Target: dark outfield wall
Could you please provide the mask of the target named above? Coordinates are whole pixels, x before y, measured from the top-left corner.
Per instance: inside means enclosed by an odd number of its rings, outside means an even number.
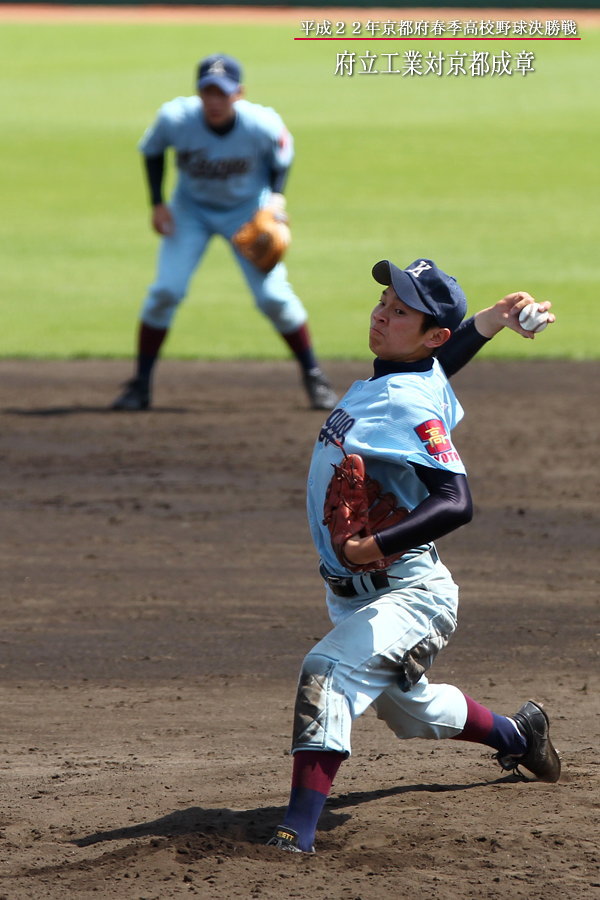
[[[241,0],[214,0],[208,3],[185,2],[187,0],[163,0],[157,4],[138,2],[132,0],[76,0],[68,4],[43,0],[45,5],[98,6],[157,6],[161,7],[176,6],[186,6],[204,8],[223,6],[252,7],[293,7],[334,9],[335,8],[373,8],[389,10],[390,18],[395,14],[400,16],[403,9],[428,8],[461,8],[484,9],[498,8],[511,9],[535,9],[541,11],[545,9],[559,9],[570,13],[575,18],[577,9],[600,9],[598,0],[579,0],[576,5],[554,0],[524,0],[518,3],[505,0],[491,0],[487,3],[470,0],[432,0],[425,4],[408,3],[388,6],[376,0],[357,2],[331,3],[325,2],[296,2],[282,3],[277,0],[267,0],[261,3],[245,2]],[[5,2],[15,5],[15,0],[0,0],[0,7]],[[26,1],[21,3],[17,0],[17,5],[29,5]]]

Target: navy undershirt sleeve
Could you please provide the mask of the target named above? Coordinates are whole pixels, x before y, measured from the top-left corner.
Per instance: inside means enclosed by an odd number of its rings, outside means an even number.
[[[374,534],[375,541],[385,556],[394,555],[433,541],[465,524],[471,520],[473,512],[472,500],[466,476],[424,466],[414,465],[415,472],[429,492],[429,496],[413,509],[405,519],[399,523]]]
[[[273,193],[283,193],[288,177],[290,169],[289,168],[272,170],[270,174],[270,187]]]
[[[157,156],[144,156],[144,161],[152,206],[163,203],[162,194],[162,188],[164,172],[165,159],[164,154]]]
[[[437,358],[447,377],[451,377],[473,358],[478,351],[490,340],[479,334],[474,323],[474,317],[470,317],[461,324],[437,353]]]

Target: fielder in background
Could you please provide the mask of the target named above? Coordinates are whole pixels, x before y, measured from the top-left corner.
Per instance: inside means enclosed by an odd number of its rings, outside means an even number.
[[[421,258],[403,270],[385,259],[373,266],[373,278],[385,288],[370,318],[369,347],[375,355],[373,377],[355,382],[324,423],[316,441],[308,477],[307,498],[309,522],[325,586],[328,611],[334,627],[305,657],[299,677],[294,715],[292,788],[286,815],[268,844],[292,852],[312,852],[318,820],[340,764],[351,754],[351,723],[371,705],[398,738],[449,738],[489,745],[501,767],[523,777],[519,766],[547,783],[559,780],[561,763],[549,737],[549,719],[539,704],[527,700],[513,716],[498,715],[452,685],[429,683],[426,672],[457,626],[458,588],[438,555],[434,541],[471,521],[472,502],[464,466],[450,434],[464,413],[447,380],[505,326],[530,339],[534,334],[519,323],[520,311],[535,301],[527,292],[512,293],[463,322],[467,300],[458,283],[430,260]],[[555,322],[548,303],[541,303],[535,313],[547,323]]]
[[[150,407],[153,369],[177,309],[213,235],[222,235],[230,244],[259,310],[267,316],[297,359],[312,409],[332,409],[337,398],[315,357],[308,326],[306,310],[288,282],[286,267],[280,260],[290,240],[283,191],[294,154],[293,141],[281,118],[273,109],[243,100],[242,71],[238,61],[226,55],[215,55],[200,61],[197,76],[198,96],[176,98],[162,106],[156,120],[143,137],[139,146],[144,158],[152,208],[152,226],[161,237],[156,279],[149,289],[141,312],[136,373],[112,406],[116,410],[138,411]],[[174,147],[179,176],[169,205],[162,197],[166,149]]]

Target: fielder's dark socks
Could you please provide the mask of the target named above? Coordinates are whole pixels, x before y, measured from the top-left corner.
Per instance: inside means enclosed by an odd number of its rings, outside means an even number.
[[[148,384],[162,344],[167,334],[167,328],[155,328],[142,322],[139,327],[138,340],[137,377],[146,384]]]
[[[283,824],[295,830],[298,834],[298,843],[301,850],[308,852],[312,850],[316,830],[319,818],[339,767],[346,755],[330,751],[299,751],[294,756],[291,793],[289,804]]]
[[[484,744],[498,750],[501,756],[510,755],[519,756],[527,751],[527,740],[518,729],[516,723],[507,717],[498,715],[478,703],[468,696],[464,694],[467,705],[467,717],[463,731],[458,735],[454,739]]]
[[[281,335],[294,354],[303,370],[307,372],[318,368],[318,364],[315,358],[310,335],[307,324],[306,323],[294,332]]]

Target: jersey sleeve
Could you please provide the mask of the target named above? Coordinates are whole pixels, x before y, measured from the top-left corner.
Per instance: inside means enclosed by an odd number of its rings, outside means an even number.
[[[440,469],[456,474],[465,474],[465,468],[452,440],[452,432],[454,428],[463,417],[463,410],[447,380],[436,362],[432,375],[436,383],[432,386],[422,379],[420,383],[421,390],[410,390],[411,403],[406,396],[406,391],[395,388],[391,408],[392,417],[397,417],[399,406],[403,413],[409,412],[412,427],[407,430],[410,436],[405,460],[411,464]]]
[[[452,429],[462,417],[463,411],[448,383],[438,382],[435,392],[423,385],[423,380],[404,375],[395,383],[389,382],[387,397],[382,398],[382,417],[378,420],[376,414],[377,408],[373,406],[370,416],[364,420],[358,419],[353,430],[353,436],[358,442],[357,451],[388,464],[418,465],[445,470],[455,474],[465,474],[465,468],[452,440]]]
[[[146,130],[139,143],[138,148],[142,154],[148,157],[160,156],[173,144],[172,131],[174,122],[177,118],[178,99],[163,104],[160,108],[154,121]]]
[[[281,123],[281,127],[273,141],[272,149],[273,159],[273,169],[286,171],[290,166],[294,156],[294,148],[292,136],[283,123]]]
[[[415,442],[413,448],[405,457],[406,461],[415,465],[443,469],[456,474],[465,474],[465,469],[459,454],[454,446],[449,425],[442,414],[437,411],[432,411],[424,409],[413,427]]]
[[[259,107],[257,122],[263,135],[263,143],[266,165],[272,172],[285,171],[290,167],[294,157],[294,144],[292,135],[288,130],[279,114],[269,107]]]

